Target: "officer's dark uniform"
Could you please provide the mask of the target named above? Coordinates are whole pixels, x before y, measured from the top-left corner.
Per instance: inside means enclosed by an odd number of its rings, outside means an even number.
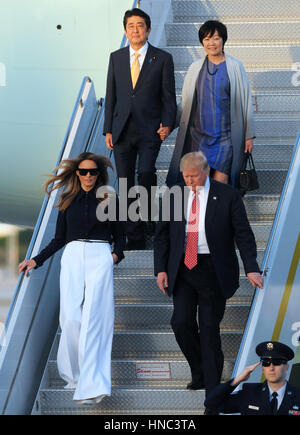
[[[205,401],[205,405],[208,409],[223,413],[239,413],[243,415],[300,415],[300,388],[292,386],[287,382],[285,393],[279,409],[273,412],[271,406],[269,389],[267,381],[263,383],[244,383],[241,390],[236,393],[231,394],[237,386],[231,386],[232,379],[227,382],[219,385],[209,393]],[[271,341],[260,343],[256,348],[256,352],[261,358],[261,360],[271,359],[280,359],[286,362],[294,358],[294,353],[290,347],[278,342]]]

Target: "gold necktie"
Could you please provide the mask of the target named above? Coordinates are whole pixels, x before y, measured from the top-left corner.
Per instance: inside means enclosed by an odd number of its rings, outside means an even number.
[[[135,58],[132,64],[131,71],[131,75],[133,88],[134,88],[138,79],[139,73],[140,73],[140,69],[138,57],[140,56],[140,53],[136,52],[134,54]]]

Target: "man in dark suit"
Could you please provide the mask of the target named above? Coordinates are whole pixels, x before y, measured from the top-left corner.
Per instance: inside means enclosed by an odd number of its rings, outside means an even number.
[[[126,178],[128,191],[135,183],[135,173],[136,161],[138,156],[138,184],[147,189],[150,207],[151,193],[151,187],[157,184],[155,163],[160,149],[161,142],[166,139],[175,124],[177,107],[175,89],[174,68],[172,56],[168,53],[153,46],[147,41],[151,28],[150,17],[143,11],[136,8],[125,12],[123,25],[124,23],[125,34],[131,45],[111,53],[108,72],[106,93],[104,133],[107,148],[113,150],[118,178]],[[144,249],[144,233],[145,225],[141,222],[133,222],[129,220],[127,227],[128,249]]]
[[[300,388],[292,386],[289,382],[286,381],[287,372],[289,368],[288,361],[294,358],[294,352],[290,347],[278,342],[271,341],[260,343],[256,348],[256,352],[260,357],[260,361],[257,363],[245,368],[241,374],[225,383],[219,385],[208,394],[205,402],[205,406],[210,409],[223,413],[239,413],[243,415],[300,415]],[[262,363],[262,372],[266,380],[262,383],[246,383],[235,393],[231,394],[240,384],[248,379],[255,368]]]
[[[163,292],[173,296],[174,309],[171,324],[177,341],[191,368],[192,382],[188,384],[187,389],[200,389],[205,387],[207,393],[220,382],[224,360],[221,344],[219,325],[224,315],[226,300],[232,296],[239,286],[239,265],[235,249],[235,241],[239,249],[247,276],[253,286],[263,287],[263,281],[256,259],[256,245],[239,192],[231,186],[209,179],[209,167],[205,156],[199,152],[185,154],[181,160],[181,170],[185,184],[180,187],[183,193],[181,200],[178,194],[170,195],[168,219],[160,219],[157,225],[154,243],[154,266],[158,286]],[[178,218],[178,212],[180,208],[184,211],[182,219]],[[196,319],[197,307],[198,309],[198,324]],[[165,204],[162,200],[162,210]]]

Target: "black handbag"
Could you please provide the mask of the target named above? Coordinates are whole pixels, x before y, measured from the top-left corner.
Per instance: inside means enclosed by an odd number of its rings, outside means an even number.
[[[258,189],[259,187],[258,179],[253,160],[252,155],[249,151],[244,154],[244,159],[241,170],[239,176],[239,189],[244,193],[247,191],[252,191]]]

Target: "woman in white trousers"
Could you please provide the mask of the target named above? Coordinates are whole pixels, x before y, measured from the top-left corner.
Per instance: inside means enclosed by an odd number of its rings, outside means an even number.
[[[64,388],[75,388],[74,400],[83,400],[87,398],[95,398],[96,403],[101,400],[103,395],[111,395],[111,352],[114,322],[113,273],[113,260],[109,243],[105,243],[73,241],[66,246],[61,261],[60,288],[60,318],[61,334],[57,358],[58,369],[61,377],[69,384]]]
[[[57,206],[59,210],[54,239],[36,256],[29,260],[24,260],[19,266],[19,271],[28,273],[31,269],[39,267],[52,255],[64,246],[65,247],[61,260],[60,285],[60,314],[59,318],[61,330],[57,359],[59,374],[67,382],[65,389],[75,389],[73,399],[82,404],[98,403],[106,396],[111,394],[111,356],[114,321],[113,265],[124,257],[123,252],[126,240],[122,223],[117,220],[118,212],[114,218],[102,222],[97,219],[96,211],[99,204],[96,194],[97,188],[107,184],[108,180],[107,167],[112,165],[105,157],[90,153],[83,153],[75,159],[66,159],[57,167],[62,171],[57,175],[51,176],[45,187],[48,193],[57,188],[64,187]],[[110,247],[114,244],[113,253]]]

